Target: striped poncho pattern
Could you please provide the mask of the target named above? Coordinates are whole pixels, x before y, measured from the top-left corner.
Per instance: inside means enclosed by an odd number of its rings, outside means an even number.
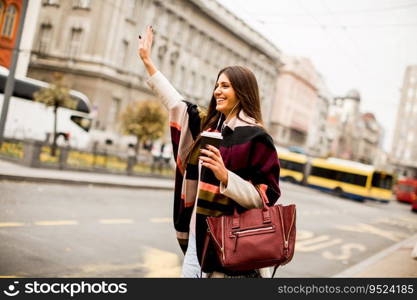
[[[177,238],[182,249],[185,253],[188,242],[189,227],[194,205],[196,205],[196,235],[197,255],[201,265],[202,250],[207,227],[205,219],[209,216],[219,216],[225,214],[232,214],[235,207],[240,211],[246,210],[236,202],[220,193],[220,183],[208,168],[202,167],[199,182],[198,158],[200,150],[198,144],[186,163],[191,147],[201,131],[201,126],[205,119],[206,112],[197,106],[186,101],[181,101],[171,109],[169,117],[174,156],[176,163],[174,201],[174,225],[177,232]],[[261,126],[258,126],[254,120],[241,111],[238,116],[231,119],[222,131],[223,139],[219,149],[226,168],[265,192],[269,201],[268,205],[272,205],[279,199],[280,191],[278,182],[280,169],[277,153],[272,139]],[[209,248],[205,263],[203,267],[203,272],[211,272],[216,271],[225,273],[229,275],[237,275],[222,269],[214,254],[214,249]]]

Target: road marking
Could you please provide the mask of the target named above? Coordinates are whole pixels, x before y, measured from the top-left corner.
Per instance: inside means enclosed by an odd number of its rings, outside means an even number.
[[[74,225],[78,225],[78,221],[72,220],[58,220],[54,221],[39,221],[34,223],[35,225],[42,226],[59,226]]]
[[[98,223],[105,224],[131,224],[135,222],[131,219],[102,219],[98,221],[100,222]]]
[[[400,219],[380,218],[382,219],[378,219],[374,224],[384,224],[396,226],[403,227],[410,230],[417,230],[417,223],[413,224],[406,220]]]
[[[309,240],[301,241],[296,243],[295,248],[296,251],[305,252],[310,252],[326,248],[342,243],[344,241],[341,239],[337,239],[329,240],[329,236],[319,236],[319,237]],[[309,245],[312,244],[314,245]]]
[[[18,278],[18,276],[12,275],[4,275],[0,276],[0,278]]]
[[[12,222],[2,222],[4,223],[0,223],[0,227],[20,227],[25,225],[24,223]]]
[[[146,277],[180,277],[181,272],[181,268],[180,261],[179,257],[174,253],[154,248],[150,248],[145,251],[143,266],[149,270],[145,276]]]
[[[417,225],[417,219],[414,219],[409,217],[403,216],[402,216],[398,217],[398,218],[407,222],[409,222],[413,223]]]
[[[403,233],[391,231],[383,230],[374,226],[367,224],[360,223],[355,225],[349,226],[346,225],[342,226],[337,226],[337,228],[342,230],[355,232],[364,233],[368,233],[376,235],[394,241],[398,242],[404,238],[408,237],[408,235]]]
[[[60,277],[116,277],[121,275],[119,274],[129,274],[129,276],[142,277],[180,277],[181,273],[181,259],[177,254],[151,247],[145,247],[143,250],[142,262],[138,259],[132,264],[122,264],[118,263],[110,264],[94,264],[81,266],[81,272],[77,274],[72,274]]]
[[[351,250],[355,249],[363,253],[366,249],[365,245],[353,243],[347,243],[349,244],[344,244],[340,246],[341,250],[341,252],[339,255],[335,254],[330,251],[327,250],[322,253],[322,256],[327,259],[332,260],[345,260],[349,259],[352,255]]]
[[[150,222],[155,223],[168,223],[172,222],[172,218],[152,218],[151,217]]]
[[[313,232],[300,230],[300,231],[297,232],[296,236],[296,240],[297,242],[303,240],[311,238],[315,235],[314,234]]]

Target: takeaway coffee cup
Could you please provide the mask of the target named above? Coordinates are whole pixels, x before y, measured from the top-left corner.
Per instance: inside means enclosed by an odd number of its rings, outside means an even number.
[[[217,148],[219,148],[219,146],[222,140],[222,134],[219,132],[215,132],[203,131],[201,134],[201,149],[205,149],[207,144],[211,145]]]

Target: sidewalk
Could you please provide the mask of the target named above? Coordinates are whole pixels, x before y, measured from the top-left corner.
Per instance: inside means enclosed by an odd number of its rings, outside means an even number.
[[[130,188],[173,190],[174,184],[173,180],[144,177],[137,177],[121,175],[115,175],[83,172],[30,168],[17,164],[0,160],[0,180],[59,183],[64,184],[89,184],[103,186]],[[411,258],[411,252],[414,246],[417,242],[417,233],[409,238],[394,245],[382,251],[354,266],[332,277],[366,277],[373,278],[380,277],[384,278],[395,277],[410,277],[417,278],[417,260]]]
[[[174,180],[147,177],[143,177],[122,175],[104,174],[89,172],[60,170],[50,169],[32,168],[9,162],[0,159],[0,180],[26,181],[33,182],[44,182],[51,183],[72,184],[93,185],[117,187],[128,188],[154,189],[163,190],[173,190],[174,186]]]
[[[417,278],[417,259],[413,259],[411,256],[412,248],[417,244],[417,233],[407,239],[400,242],[382,251],[352,267],[332,277],[346,277],[375,278],[394,278],[399,277],[403,278],[407,277],[412,278]]]

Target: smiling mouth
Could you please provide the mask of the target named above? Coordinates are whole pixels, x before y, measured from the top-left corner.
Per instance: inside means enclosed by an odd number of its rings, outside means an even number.
[[[218,104],[222,103],[226,101],[226,99],[216,99],[217,103]]]

